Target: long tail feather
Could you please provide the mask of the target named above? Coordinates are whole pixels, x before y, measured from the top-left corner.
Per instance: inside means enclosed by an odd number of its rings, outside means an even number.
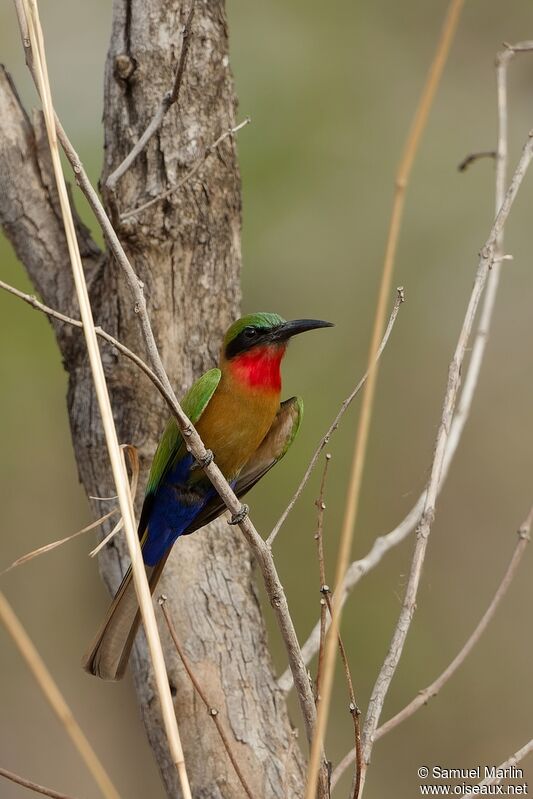
[[[87,672],[103,679],[115,681],[121,679],[124,675],[140,621],[140,614],[130,565],[118,589],[100,628],[95,638],[82,660],[83,667]],[[155,567],[145,567],[152,594],[158,582],[163,568],[169,553],[167,553]]]

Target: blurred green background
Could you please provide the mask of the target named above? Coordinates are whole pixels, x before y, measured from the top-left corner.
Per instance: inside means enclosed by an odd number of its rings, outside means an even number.
[[[306,421],[294,452],[252,496],[253,519],[266,534],[285,505],[322,432],[364,369],[391,201],[394,172],[447,4],[414,0],[257,2],[228,1],[231,54],[242,116],[251,115],[253,124],[241,132],[238,143],[244,190],[243,310],[274,310],[288,317],[315,316],[336,321],[335,330],[292,345],[285,369],[284,394],[300,393],[306,401]],[[405,286],[407,299],[382,363],[354,556],[364,555],[376,536],[390,530],[409,510],[427,479],[450,357],[461,324],[480,249],[493,221],[493,164],[486,159],[461,175],[455,167],[467,152],[495,147],[496,119],[494,57],[501,44],[533,37],[529,0],[469,0],[411,180],[394,281]],[[507,228],[506,249],[515,259],[506,263],[492,333],[473,411],[437,513],[421,585],[417,612],[383,718],[395,713],[450,662],[484,611],[511,556],[516,530],[533,501],[531,204],[533,176],[528,176]],[[527,552],[523,565],[493,624],[460,672],[426,708],[375,746],[366,798],[418,796],[418,766],[468,767],[499,763],[533,736],[531,552]],[[0,569],[24,552],[77,530],[90,519],[71,448],[65,402],[66,379],[48,322],[10,296],[1,295],[0,398],[2,531]],[[88,552],[93,539],[84,537],[1,578],[2,585],[125,798],[163,796],[128,683],[105,685],[82,674],[78,660],[108,601]],[[41,3],[57,110],[96,181],[100,170],[103,66],[110,25],[109,2]],[[5,634],[1,630],[0,765],[77,796],[96,799],[99,793]],[[363,713],[400,609],[413,542],[408,539],[358,586],[345,610],[343,632]],[[314,532],[318,472],[277,540],[276,556],[300,637],[304,640],[318,615],[318,600]],[[332,441],[325,530],[331,581],[358,408],[355,404]],[[533,119],[533,55],[518,58],[510,70],[511,168]],[[22,59],[13,9],[0,6],[0,52],[28,105],[36,104]],[[337,763],[351,745],[351,725],[343,680],[338,674],[328,740],[328,755]],[[8,243],[0,239],[0,275],[23,289],[30,286]],[[269,613],[274,660],[281,671],[287,663]],[[0,796],[15,799],[28,793],[3,781]],[[531,775],[532,756],[522,764]],[[348,779],[337,794],[347,796]]]

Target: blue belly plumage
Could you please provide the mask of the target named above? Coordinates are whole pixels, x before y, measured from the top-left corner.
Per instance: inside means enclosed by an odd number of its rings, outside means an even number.
[[[189,527],[211,498],[215,495],[215,491],[210,483],[204,478],[197,481],[191,481],[191,471],[194,467],[194,458],[188,453],[171,468],[159,486],[152,500],[149,514],[147,539],[143,547],[143,558],[146,565],[154,567],[181,534]]]

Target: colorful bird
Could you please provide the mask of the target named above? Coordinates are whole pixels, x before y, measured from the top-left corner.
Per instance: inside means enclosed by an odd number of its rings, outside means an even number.
[[[183,399],[182,408],[198,431],[207,449],[211,451],[219,468],[240,498],[283,457],[294,440],[302,418],[303,402],[298,396],[280,403],[281,380],[280,366],[290,338],[299,333],[333,325],[321,320],[303,319],[288,322],[273,313],[256,313],[238,319],[226,333],[221,351],[219,367],[206,372],[192,387]],[[174,417],[168,421],[152,462],[138,529],[144,561],[151,590],[154,591],[171,548],[178,537],[192,533],[219,516],[225,507],[206,475],[188,451]],[[97,635],[83,661],[85,670],[106,680],[116,680],[123,677],[140,619],[130,566],[116,594]]]

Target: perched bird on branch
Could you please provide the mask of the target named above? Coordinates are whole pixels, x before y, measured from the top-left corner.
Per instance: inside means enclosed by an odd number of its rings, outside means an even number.
[[[284,456],[298,431],[304,406],[298,396],[280,403],[281,380],[280,366],[290,338],[305,331],[331,326],[330,322],[308,319],[286,321],[276,314],[256,313],[237,320],[226,333],[221,351],[219,367],[206,372],[191,388],[182,401],[183,410],[195,426],[206,448],[213,453],[216,463],[238,497],[242,496]],[[143,557],[151,590],[154,591],[167,558],[177,538],[196,531],[220,515],[226,507],[201,468],[188,451],[176,421],[173,416],[168,422],[153,459],[138,528]],[[108,680],[119,680],[124,674],[140,620],[140,615],[130,566],[119,588],[97,635],[82,663],[88,672]]]

